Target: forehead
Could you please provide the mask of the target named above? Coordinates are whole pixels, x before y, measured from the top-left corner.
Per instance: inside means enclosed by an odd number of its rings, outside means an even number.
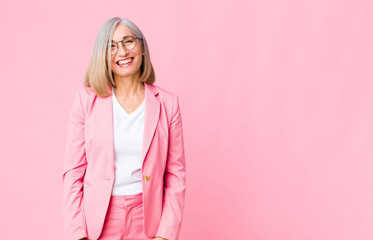
[[[113,33],[112,40],[113,41],[120,41],[125,36],[134,36],[134,35],[131,31],[127,26],[122,24],[118,24],[115,29]]]

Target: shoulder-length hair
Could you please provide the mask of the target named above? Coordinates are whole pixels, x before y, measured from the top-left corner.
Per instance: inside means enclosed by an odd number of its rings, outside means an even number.
[[[155,73],[151,61],[147,41],[139,28],[131,21],[125,18],[114,17],[105,22],[98,32],[95,43],[93,52],[88,66],[85,73],[84,80],[84,87],[91,87],[94,92],[99,96],[104,97],[111,95],[111,91],[110,86],[116,87],[113,74],[111,67],[111,50],[109,47],[112,43],[111,39],[115,29],[118,24],[124,24],[130,29],[135,36],[139,38],[144,52],[140,73],[138,81],[153,84],[155,81]]]

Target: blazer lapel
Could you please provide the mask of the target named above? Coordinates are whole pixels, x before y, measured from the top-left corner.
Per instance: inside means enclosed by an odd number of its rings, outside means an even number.
[[[114,179],[115,170],[114,159],[115,155],[114,146],[114,135],[113,114],[112,95],[105,98],[101,98],[101,104],[97,103],[96,102],[96,106],[102,114],[100,114],[102,126],[107,126],[107,128],[103,127],[100,131],[105,131],[106,133],[98,131],[101,133],[97,135],[102,136],[106,151],[105,156],[107,160],[108,164],[104,167],[105,171],[109,171],[108,174],[103,174],[109,179]],[[151,84],[144,83],[145,87],[145,105],[144,128],[143,142],[142,153],[142,160],[143,164],[142,169],[144,169],[145,159],[146,155],[148,151],[155,132],[156,127],[159,119],[160,109],[160,103],[157,97],[158,93],[157,89]]]
[[[145,85],[145,106],[144,127],[143,144],[142,157],[143,165],[144,167],[145,160],[146,155],[150,146],[151,141],[152,141],[157,124],[159,119],[160,111],[160,103],[157,97],[158,93],[157,89],[152,85],[150,84],[144,83]],[[142,167],[143,170],[145,168],[143,167]]]

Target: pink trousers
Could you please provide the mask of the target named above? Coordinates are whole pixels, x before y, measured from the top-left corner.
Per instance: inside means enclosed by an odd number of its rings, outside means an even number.
[[[102,232],[98,240],[149,240],[153,239],[146,236],[144,231],[143,224],[143,210],[142,193],[136,195],[114,196],[112,194],[110,201],[108,209],[104,223]]]

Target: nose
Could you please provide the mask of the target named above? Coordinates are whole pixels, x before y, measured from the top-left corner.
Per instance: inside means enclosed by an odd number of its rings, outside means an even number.
[[[117,54],[120,55],[125,55],[126,54],[128,50],[124,47],[122,43],[119,43],[117,44],[118,46]]]

